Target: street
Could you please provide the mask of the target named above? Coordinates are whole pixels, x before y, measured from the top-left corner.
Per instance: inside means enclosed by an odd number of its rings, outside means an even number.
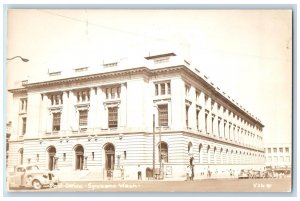
[[[210,179],[191,181],[121,181],[101,181],[97,182],[93,181],[78,181],[62,182],[57,186],[53,188],[44,188],[40,190],[26,189],[11,189],[10,193],[11,192],[22,192],[26,191],[35,192],[291,192],[291,178],[283,178],[279,179],[278,178],[274,179]]]

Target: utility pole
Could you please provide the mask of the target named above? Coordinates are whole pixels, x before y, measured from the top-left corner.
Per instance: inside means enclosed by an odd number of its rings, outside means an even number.
[[[155,169],[155,114],[153,114],[153,167],[152,174],[154,175],[152,175],[154,179]]]

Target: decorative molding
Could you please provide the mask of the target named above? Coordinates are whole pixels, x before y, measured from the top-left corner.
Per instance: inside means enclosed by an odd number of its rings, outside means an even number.
[[[50,114],[55,113],[62,113],[63,108],[62,105],[60,106],[52,106],[48,107],[48,109],[50,113]]]
[[[119,107],[119,106],[121,102],[122,101],[118,100],[113,101],[109,100],[110,101],[104,101],[103,104],[105,109],[111,107]]]
[[[78,111],[85,110],[89,110],[90,104],[91,103],[77,103],[79,104],[75,104],[74,106],[77,112]]]

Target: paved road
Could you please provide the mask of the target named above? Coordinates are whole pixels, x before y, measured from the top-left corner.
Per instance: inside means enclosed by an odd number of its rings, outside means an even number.
[[[105,181],[97,182],[93,181],[63,182],[54,188],[50,188],[42,189],[38,191],[30,189],[14,189],[11,191],[18,192],[28,191],[33,192],[101,192],[290,192],[291,188],[291,178],[284,178],[280,179],[211,179],[207,180],[187,181]]]

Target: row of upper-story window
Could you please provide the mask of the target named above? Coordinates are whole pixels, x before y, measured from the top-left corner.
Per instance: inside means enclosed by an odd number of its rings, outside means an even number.
[[[195,88],[195,95],[196,99],[195,100],[191,100],[192,102],[195,101],[195,104],[200,106],[199,108],[203,108],[201,106],[200,99],[200,93],[204,93],[204,105],[206,112],[211,112],[211,113],[220,117],[227,121],[228,120],[235,122],[238,124],[242,125],[244,127],[248,127],[248,130],[255,130],[262,131],[262,128],[254,124],[253,124],[231,111],[221,104],[216,102],[216,101],[211,98],[206,93],[202,92],[198,89]],[[189,84],[185,84],[185,91],[186,99],[190,101],[190,93],[191,85]],[[211,100],[212,101],[209,101],[209,97]]]
[[[259,127],[245,120],[244,119],[228,109],[226,109],[226,107],[217,102],[211,98],[211,102],[209,104],[209,95],[203,92],[204,94],[204,103],[205,109],[213,113],[219,114],[217,115],[224,118],[229,118],[231,117],[232,119],[253,129],[255,128],[260,131],[262,131],[263,130]],[[191,85],[187,84],[185,84],[185,91],[186,99],[190,100],[190,93]],[[201,105],[200,100],[200,96],[201,92],[200,90],[195,88],[196,98],[195,103],[196,101],[196,105]],[[222,109],[223,107],[223,111]]]
[[[290,151],[289,147],[276,147],[270,148],[271,147],[267,148],[267,153],[289,153]],[[266,149],[265,147],[265,151],[266,153]]]
[[[118,107],[108,107],[108,128],[117,128],[118,126]],[[78,122],[79,128],[77,129],[83,130],[81,131],[85,130],[88,124],[88,109],[78,110],[79,115]],[[60,131],[61,125],[61,112],[57,112],[52,114],[52,131]]]
[[[117,128],[118,126],[118,107],[109,107],[108,110],[108,128]],[[80,110],[78,111],[79,115],[78,122],[79,127],[78,129],[82,131],[86,130],[86,128],[88,124],[88,110],[86,109],[82,110]],[[56,112],[52,114],[52,131],[56,132],[61,130],[61,112]],[[22,117],[22,129],[21,133],[23,136],[26,132],[27,117]]]
[[[103,90],[105,94],[106,99],[109,100],[119,99],[120,98],[121,88],[120,86],[116,86],[112,87],[107,87]],[[77,102],[78,103],[86,103],[90,101],[90,89],[85,89],[81,90],[78,90],[74,91],[74,95],[76,96]],[[54,92],[52,93],[47,95],[50,101],[50,105],[53,106],[55,106],[62,105],[64,100],[63,99],[63,92]],[[20,101],[20,107],[19,112],[22,113],[26,113],[27,111],[27,98],[21,98]]]
[[[284,156],[286,157],[281,156],[277,157],[279,156],[275,156],[271,157],[273,156],[268,156],[267,158],[267,162],[290,162],[290,156]]]
[[[27,111],[27,98],[21,98],[20,101],[20,111],[21,119],[22,123],[21,130],[23,136],[26,132],[26,126],[27,122],[26,113],[24,117],[24,115]],[[108,110],[108,127],[110,128],[114,128],[118,127],[118,108],[116,107],[109,107]],[[106,87],[104,90],[105,96],[107,100],[112,100],[120,98],[120,92],[121,88],[118,86],[115,86],[111,87]],[[74,92],[75,97],[76,95],[77,103],[88,103],[90,100],[90,90],[88,89],[84,89],[82,90],[78,90]],[[62,92],[58,92],[56,93],[52,93],[47,95],[50,101],[50,106],[59,106],[63,104],[63,94]],[[61,123],[61,112],[56,112],[52,114],[52,131],[60,131]],[[88,109],[78,110],[79,120],[79,127],[85,127],[87,126],[88,118]]]

